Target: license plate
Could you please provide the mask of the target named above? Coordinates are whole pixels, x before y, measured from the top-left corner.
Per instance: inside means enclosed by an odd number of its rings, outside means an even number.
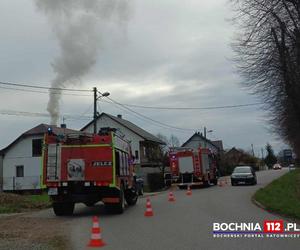
[[[245,184],[245,181],[239,181],[238,184]]]
[[[57,195],[58,193],[58,189],[56,188],[49,188],[48,193],[48,195]]]

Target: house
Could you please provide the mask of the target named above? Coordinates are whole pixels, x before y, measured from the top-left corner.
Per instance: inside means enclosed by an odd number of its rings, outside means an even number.
[[[144,176],[150,172],[157,172],[157,167],[160,166],[161,158],[160,160],[158,155],[160,145],[165,145],[165,143],[155,136],[122,117],[121,115],[115,116],[105,113],[101,113],[97,118],[97,127],[98,131],[101,127],[108,127],[115,128],[124,135],[124,138],[131,142],[132,152],[135,159],[134,162],[137,173]],[[93,133],[93,128],[94,122],[92,121],[82,128],[81,131]]]
[[[232,148],[228,151],[226,152],[224,156],[226,157],[226,159],[236,165],[240,164],[241,161],[245,154],[242,150],[239,150],[234,147]]]
[[[217,154],[221,153],[222,150],[223,152],[223,145],[222,141],[211,141],[206,138],[199,132],[195,132],[186,142],[182,144],[182,147],[186,147],[196,149],[200,148],[198,147],[209,148],[213,152]]]
[[[68,129],[64,127],[60,128],[55,126],[45,124],[41,124],[27,131],[22,134],[8,146],[0,151],[1,158],[0,159],[0,171],[2,166],[2,171],[3,181],[2,185],[3,191],[12,191],[35,190],[42,189],[42,150],[44,134],[47,133],[48,128],[51,127],[54,133],[59,134],[74,133],[78,133],[78,131]]]
[[[255,170],[259,170],[259,168],[263,169],[265,167],[261,165],[261,161],[257,158],[241,149],[237,149],[233,147],[222,155],[221,160],[220,170],[223,175],[227,175],[232,173],[234,167],[241,165],[245,165],[252,166]]]

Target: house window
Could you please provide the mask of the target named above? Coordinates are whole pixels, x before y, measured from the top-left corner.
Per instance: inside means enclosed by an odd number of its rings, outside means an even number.
[[[135,159],[137,159],[138,161],[139,157],[139,153],[137,149],[135,152]]]
[[[20,166],[16,166],[16,177],[24,177],[24,166],[22,165],[18,165]]]
[[[33,139],[32,142],[32,156],[34,157],[41,156],[42,154],[42,139]]]

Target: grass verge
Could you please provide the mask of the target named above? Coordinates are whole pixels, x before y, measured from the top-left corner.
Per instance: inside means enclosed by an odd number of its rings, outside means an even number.
[[[51,206],[51,204],[49,198],[47,194],[33,195],[22,195],[7,193],[0,193],[0,214],[3,213],[17,213],[47,208]]]
[[[275,180],[265,187],[258,190],[254,195],[254,199],[263,205],[267,210],[295,219],[300,219],[300,169],[297,169],[290,172]]]

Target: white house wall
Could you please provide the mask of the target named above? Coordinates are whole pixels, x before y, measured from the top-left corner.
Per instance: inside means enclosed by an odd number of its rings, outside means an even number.
[[[133,156],[135,153],[135,151],[138,151],[139,159],[136,159],[135,163],[138,164],[140,164],[140,141],[143,141],[144,139],[135,133],[106,116],[101,116],[97,121],[97,130],[98,132],[101,127],[108,127],[115,128],[119,130],[125,135],[125,139],[131,141],[131,147]],[[93,124],[89,125],[84,131],[86,132],[93,133],[94,129]]]
[[[7,151],[4,156],[3,161],[3,190],[19,190],[38,189],[40,188],[41,172],[41,157],[32,157],[32,139],[44,139],[40,136],[31,136],[20,140]],[[16,166],[23,165],[24,167],[24,177],[16,177]]]

